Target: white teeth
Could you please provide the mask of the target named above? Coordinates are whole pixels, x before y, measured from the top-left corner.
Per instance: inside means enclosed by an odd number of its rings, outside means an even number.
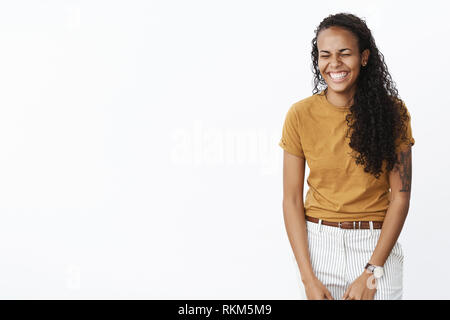
[[[349,72],[344,72],[340,73],[330,73],[331,78],[334,79],[341,79],[345,77],[348,73]]]

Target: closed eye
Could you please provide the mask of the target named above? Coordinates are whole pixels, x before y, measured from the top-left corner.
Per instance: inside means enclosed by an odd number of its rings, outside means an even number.
[[[350,54],[342,54],[342,56],[350,56]],[[330,56],[319,56],[322,58],[327,58]]]

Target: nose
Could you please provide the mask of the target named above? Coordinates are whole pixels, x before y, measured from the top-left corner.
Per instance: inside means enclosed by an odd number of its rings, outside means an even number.
[[[332,67],[333,65],[333,67],[341,65],[341,62],[339,57],[332,57],[330,63]]]

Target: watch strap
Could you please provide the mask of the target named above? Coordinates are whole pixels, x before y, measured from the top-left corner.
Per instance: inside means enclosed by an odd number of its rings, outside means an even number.
[[[382,268],[381,266],[377,266],[369,263],[368,262],[364,268],[365,269],[370,270],[368,271],[373,272],[373,270],[377,267]]]

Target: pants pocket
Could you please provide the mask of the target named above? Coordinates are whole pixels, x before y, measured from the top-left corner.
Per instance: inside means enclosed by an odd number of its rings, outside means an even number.
[[[395,255],[402,263],[404,259],[404,254],[403,249],[401,243],[397,241],[392,250],[391,254]]]
[[[402,247],[401,243],[397,241],[397,243],[396,243],[402,256],[404,256],[403,248]]]

